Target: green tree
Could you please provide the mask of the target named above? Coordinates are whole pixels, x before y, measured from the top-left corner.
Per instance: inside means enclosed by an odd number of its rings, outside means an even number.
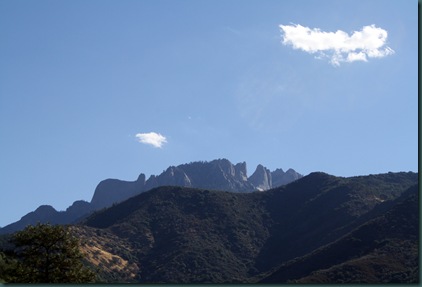
[[[16,283],[83,283],[94,282],[96,276],[91,270],[84,266],[82,262],[83,256],[79,249],[79,241],[71,235],[67,227],[57,225],[43,224],[38,224],[34,226],[28,226],[23,230],[15,233],[11,240],[15,246],[14,253],[16,264],[12,271],[9,267],[4,277],[7,282]]]
[[[0,283],[5,283],[5,276],[4,274],[8,266],[7,267],[6,261],[6,257],[4,253],[2,252],[0,252]]]

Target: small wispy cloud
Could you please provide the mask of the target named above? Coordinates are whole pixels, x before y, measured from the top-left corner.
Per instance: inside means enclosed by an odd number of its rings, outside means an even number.
[[[161,148],[165,142],[166,144],[167,142],[167,141],[166,137],[158,133],[152,132],[148,133],[139,133],[134,136],[138,139],[138,141],[141,143],[151,145],[156,148]]]
[[[365,26],[359,31],[355,31],[350,35],[344,31],[338,30],[335,32],[326,32],[322,31],[318,28],[310,28],[295,24],[289,25],[279,25],[282,35],[282,43],[285,45],[290,45],[295,49],[299,49],[312,54],[317,53],[317,59],[328,57],[334,66],[339,66],[341,62],[368,61],[368,58],[380,58],[394,54],[394,50],[387,46],[386,43],[388,34],[387,31],[374,25]]]

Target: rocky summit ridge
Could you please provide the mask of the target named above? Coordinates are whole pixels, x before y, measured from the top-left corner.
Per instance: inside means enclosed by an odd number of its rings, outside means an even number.
[[[147,181],[144,174],[140,174],[137,180],[133,182],[129,181],[123,181],[116,179],[108,179],[100,182],[95,191],[90,203],[97,209],[111,206],[114,203],[120,202],[147,190],[161,186],[176,186],[200,188],[236,192],[247,192],[268,190],[272,188],[287,184],[302,177],[303,176],[290,168],[286,173],[282,169],[278,169],[272,173],[266,168],[259,163],[254,173],[248,178],[247,173],[246,162],[239,163],[235,165],[226,159],[218,159],[208,162],[194,162],[177,166],[170,166],[158,176],[151,175]]]
[[[242,283],[270,283],[274,284],[293,283],[382,283],[419,283],[419,238],[418,173],[403,172],[351,177],[338,177],[316,171],[290,184],[262,192],[242,193],[183,187],[166,186],[155,188],[93,214],[74,227],[76,236],[84,243],[88,256],[87,264],[98,270],[99,281],[104,283],[177,284],[219,283],[223,284]],[[259,167],[259,173],[265,172],[265,168]]]
[[[22,229],[28,225],[34,224],[38,222],[49,222],[55,224],[64,224],[73,223],[95,211],[108,207],[128,199],[141,193],[162,186],[176,186],[198,188],[236,192],[242,192],[263,191],[290,183],[304,176],[289,168],[285,173],[282,169],[277,169],[272,172],[260,164],[256,168],[253,174],[248,178],[246,162],[238,163],[234,165],[228,159],[218,159],[209,162],[205,161],[200,161],[183,164],[176,166],[171,166],[158,175],[151,175],[147,180],[145,174],[141,173],[135,181],[127,181],[116,179],[106,179],[100,182],[97,186],[90,202],[80,200],[76,201],[64,211],[57,211],[53,207],[44,205],[29,213],[24,216],[18,221],[8,225],[0,229],[0,234],[11,233]]]

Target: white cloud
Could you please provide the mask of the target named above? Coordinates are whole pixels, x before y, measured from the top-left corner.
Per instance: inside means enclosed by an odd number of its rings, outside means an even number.
[[[158,133],[152,132],[148,133],[139,133],[134,136],[139,139],[138,140],[138,142],[146,144],[151,145],[157,148],[161,148],[164,143],[167,143],[166,137]]]
[[[341,62],[367,61],[370,58],[379,58],[394,54],[394,50],[387,46],[386,43],[388,34],[386,30],[379,28],[374,25],[364,26],[361,31],[355,31],[350,35],[344,31],[338,30],[335,32],[324,32],[317,28],[313,29],[296,24],[290,25],[279,25],[283,38],[282,43],[285,45],[290,45],[295,49],[299,49],[312,54],[317,53],[317,58],[321,58],[328,57],[332,65],[339,66]]]

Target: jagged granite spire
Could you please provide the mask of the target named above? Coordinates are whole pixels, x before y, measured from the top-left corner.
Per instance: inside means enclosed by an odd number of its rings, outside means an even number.
[[[281,169],[277,170],[272,173],[262,165],[258,165],[254,173],[248,179],[247,172],[247,167],[245,162],[234,165],[227,159],[218,159],[208,162],[193,162],[176,166],[171,166],[158,176],[152,175],[146,180],[145,174],[141,173],[138,177],[136,181],[125,181],[117,179],[107,179],[100,182],[97,186],[93,195],[91,202],[77,201],[65,211],[56,211],[54,208],[42,206],[34,212],[29,213],[20,220],[5,227],[0,229],[0,233],[4,233],[13,232],[21,229],[28,224],[32,224],[36,222],[49,222],[61,224],[66,224],[74,222],[84,216],[86,216],[94,211],[104,208],[109,207],[115,203],[121,202],[141,193],[156,187],[167,185],[171,185],[236,192],[250,192],[258,190],[262,191],[282,185],[284,185],[303,176],[291,169],[284,173]]]

